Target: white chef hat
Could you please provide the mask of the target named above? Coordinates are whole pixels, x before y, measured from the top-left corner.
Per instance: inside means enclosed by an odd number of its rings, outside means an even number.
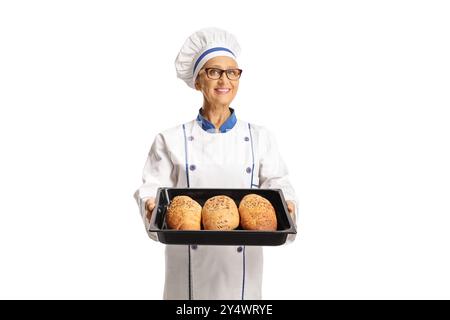
[[[217,56],[228,56],[236,60],[238,55],[240,54],[240,47],[235,37],[231,34],[224,30],[216,28],[204,28],[193,33],[185,42],[176,58],[175,63],[178,78],[179,78],[186,82],[190,87],[195,89],[195,80],[200,70],[208,60]]]

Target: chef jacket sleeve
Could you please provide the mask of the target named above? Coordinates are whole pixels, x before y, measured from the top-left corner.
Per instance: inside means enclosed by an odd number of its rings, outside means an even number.
[[[150,238],[157,241],[157,234],[148,231],[150,222],[147,218],[145,204],[150,197],[156,197],[157,189],[160,187],[174,187],[176,184],[173,167],[173,164],[170,158],[169,152],[163,134],[158,134],[155,138],[150,150],[144,166],[142,178],[143,183],[135,193],[134,197],[137,202],[145,227]]]
[[[293,222],[297,230],[298,200],[295,191],[288,178],[288,169],[279,152],[277,143],[274,134],[262,127],[259,142],[261,153],[259,164],[259,188],[274,188],[281,189],[285,199],[294,202],[295,206],[295,210],[293,218]],[[287,239],[287,243],[292,243],[295,239],[296,234],[290,234]]]

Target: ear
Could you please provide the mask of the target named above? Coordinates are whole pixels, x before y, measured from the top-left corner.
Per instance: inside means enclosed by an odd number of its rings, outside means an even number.
[[[198,91],[202,90],[201,89],[201,87],[198,80],[198,76],[197,79],[195,81],[195,89]]]

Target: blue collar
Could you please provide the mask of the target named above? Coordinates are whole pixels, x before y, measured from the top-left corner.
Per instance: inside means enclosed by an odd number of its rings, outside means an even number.
[[[196,120],[203,130],[204,130],[210,133],[216,133],[216,129],[214,125],[209,121],[201,115],[201,109],[200,107],[198,115]],[[232,129],[236,123],[237,119],[233,108],[229,108],[231,112],[231,114],[228,118],[222,125],[219,129],[219,133],[224,133]]]

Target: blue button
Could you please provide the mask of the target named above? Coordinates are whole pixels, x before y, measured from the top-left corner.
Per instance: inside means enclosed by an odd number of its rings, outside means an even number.
[[[243,251],[243,247],[239,246],[237,249],[237,253],[238,251],[239,253]]]
[[[197,249],[197,245],[191,245],[191,247],[194,251],[195,250]]]
[[[247,167],[246,170],[247,173],[251,173],[252,169],[249,167]]]
[[[245,141],[249,141],[249,137],[246,136],[244,139]]]
[[[191,164],[189,168],[192,172],[193,171],[197,168],[196,167],[193,163],[192,166]]]
[[[188,139],[189,141],[193,141],[194,139],[194,137],[193,136],[189,136]]]

